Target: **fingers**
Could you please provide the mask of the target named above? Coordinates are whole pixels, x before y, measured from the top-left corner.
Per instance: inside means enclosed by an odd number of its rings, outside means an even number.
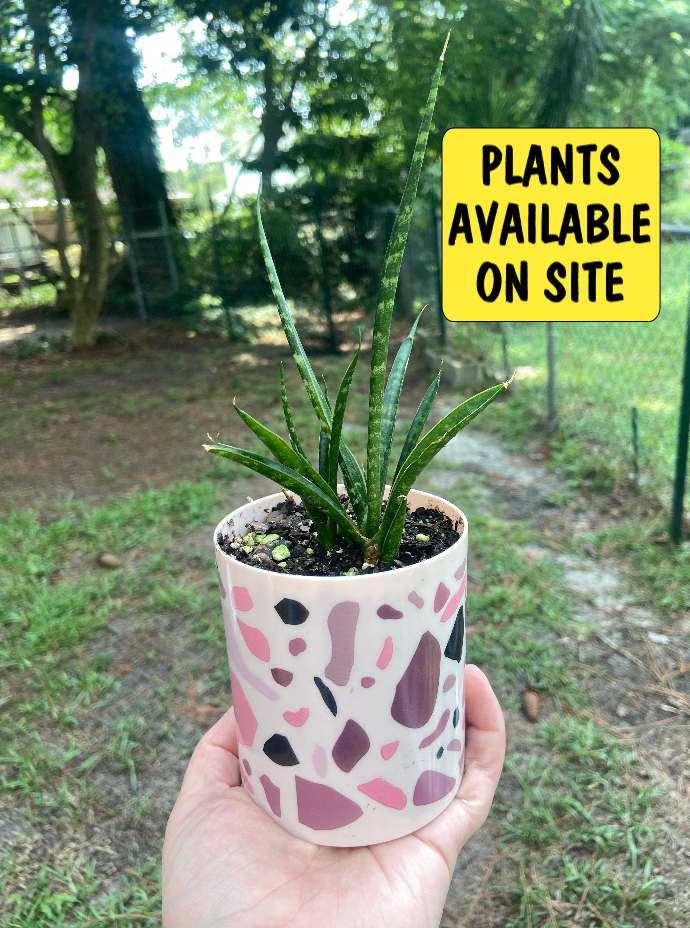
[[[460,849],[484,822],[488,814],[501,773],[505,750],[505,725],[500,705],[485,675],[475,665],[468,665],[465,672],[466,718],[465,772],[458,793],[449,808],[417,834],[425,840],[432,841],[445,858],[451,872]]]
[[[182,787],[182,792],[220,786],[234,787],[240,785],[240,773],[238,755],[238,734],[234,708],[231,707],[204,735],[196,746],[188,765]]]

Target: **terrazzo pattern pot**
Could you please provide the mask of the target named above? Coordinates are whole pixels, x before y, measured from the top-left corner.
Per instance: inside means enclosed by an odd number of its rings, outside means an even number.
[[[430,560],[389,572],[345,577],[305,577],[266,571],[240,563],[215,547],[239,738],[239,750],[243,784],[256,803],[291,834],[321,845],[347,847],[377,844],[412,833],[438,816],[455,797],[464,769],[464,695],[467,520],[455,506],[430,494],[412,490],[408,499],[411,508],[436,507],[465,528],[454,546]],[[283,496],[275,493],[239,508],[220,523],[213,538],[231,531],[243,535],[249,523],[263,518]]]

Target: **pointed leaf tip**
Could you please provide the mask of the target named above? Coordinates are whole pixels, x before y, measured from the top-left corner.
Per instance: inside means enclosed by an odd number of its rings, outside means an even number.
[[[447,35],[441,55],[439,60],[443,62],[444,61],[445,53],[446,52],[452,30],[449,30],[447,34]]]

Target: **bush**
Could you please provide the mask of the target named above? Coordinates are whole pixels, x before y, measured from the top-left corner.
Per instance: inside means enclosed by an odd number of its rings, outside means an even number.
[[[686,175],[688,156],[688,151],[685,145],[678,141],[666,138],[661,138],[661,202],[670,202],[678,197],[681,185]]]

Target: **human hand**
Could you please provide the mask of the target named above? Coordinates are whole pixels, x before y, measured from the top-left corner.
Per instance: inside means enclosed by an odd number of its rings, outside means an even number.
[[[201,739],[191,758],[182,786],[168,823],[163,852],[163,926],[170,928],[323,928],[437,928],[459,851],[486,819],[501,772],[505,747],[505,729],[501,709],[486,677],[475,665],[468,665],[465,672],[466,704],[465,773],[455,799],[436,819],[413,834],[387,843],[358,848],[321,847],[291,835],[257,806],[241,786],[234,708],[229,710]]]

